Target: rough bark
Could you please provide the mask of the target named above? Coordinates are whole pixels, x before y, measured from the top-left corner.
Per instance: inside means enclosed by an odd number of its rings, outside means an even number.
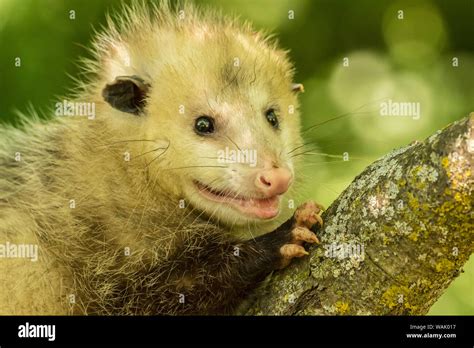
[[[254,295],[240,312],[249,315],[372,315],[425,314],[457,275],[474,250],[474,216],[472,208],[474,197],[474,112],[468,117],[456,122],[439,131],[422,142],[416,142],[391,152],[365,169],[323,214],[325,226],[317,232],[322,245],[310,248],[310,256],[295,262],[285,270],[272,274],[267,281]]]

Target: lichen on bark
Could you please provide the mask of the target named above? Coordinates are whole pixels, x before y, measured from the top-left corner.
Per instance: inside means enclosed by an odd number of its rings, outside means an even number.
[[[474,199],[474,112],[468,117],[460,120],[437,132],[422,142],[417,142],[393,151],[375,162],[362,172],[322,215],[326,225],[317,232],[322,245],[310,247],[310,257],[298,260],[285,270],[272,274],[250,299],[240,313],[251,315],[360,315],[426,314],[432,305],[461,271],[462,267],[474,250],[474,219],[472,207]]]

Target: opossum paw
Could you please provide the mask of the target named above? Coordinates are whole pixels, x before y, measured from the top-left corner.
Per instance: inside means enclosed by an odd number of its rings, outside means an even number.
[[[284,268],[290,263],[292,259],[302,257],[309,254],[308,253],[303,246],[303,243],[314,243],[319,244],[320,242],[315,233],[310,230],[314,225],[319,224],[322,228],[323,221],[320,215],[321,212],[324,208],[319,204],[313,201],[307,201],[298,207],[295,212],[293,218],[293,225],[291,229],[289,242],[280,247],[280,254],[282,259],[280,264],[280,268]]]
[[[311,229],[317,222],[322,228],[323,224],[323,221],[320,215],[323,209],[324,210],[323,206],[313,201],[307,201],[298,207],[294,214],[295,226],[305,227]]]
[[[271,256],[275,263],[271,263],[272,267],[279,269],[286,267],[290,263],[292,259],[302,257],[309,254],[304,247],[304,243],[319,244],[320,242],[318,238],[311,228],[316,225],[322,226],[323,222],[320,213],[324,208],[313,201],[308,201],[299,206],[296,210],[292,218],[271,233],[264,234],[257,238],[256,242],[260,250],[264,250],[266,254]]]
[[[297,258],[305,256],[309,254],[302,245],[304,242],[309,243],[315,243],[319,244],[319,241],[316,235],[306,227],[295,227],[291,232],[291,244],[284,244],[280,249],[281,258],[280,268],[284,268],[290,263],[293,258]]]

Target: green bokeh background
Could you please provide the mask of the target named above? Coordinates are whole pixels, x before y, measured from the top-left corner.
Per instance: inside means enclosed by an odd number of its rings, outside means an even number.
[[[424,138],[449,123],[465,116],[474,109],[474,0],[426,1],[336,0],[209,0],[197,2],[214,6],[252,21],[256,27],[274,31],[284,48],[290,49],[292,58],[297,68],[296,81],[304,84],[306,92],[301,97],[304,128],[344,114],[348,115],[321,125],[305,135],[307,141],[317,141],[316,155],[308,156],[305,174],[315,182],[303,195],[307,198],[314,198],[328,206],[361,170],[377,158],[394,148]],[[88,55],[87,48],[93,35],[93,28],[98,29],[104,22],[106,12],[120,8],[121,2],[109,0],[22,0],[0,0],[0,121],[16,123],[15,109],[26,113],[30,105],[44,114],[53,109],[54,103],[74,85],[68,75],[78,76],[77,62],[79,57]],[[472,258],[462,274],[431,309],[430,314],[474,314],[474,258]],[[380,117],[378,112],[382,98],[421,103],[421,117],[418,121],[408,117]],[[21,57],[21,67],[15,67],[16,57]],[[342,161],[342,155],[347,151],[350,161]],[[349,67],[343,67],[343,58],[349,58]],[[458,67],[453,66],[453,57],[458,58]],[[75,11],[75,19],[70,18],[70,10]],[[399,19],[399,10],[403,10],[403,19]],[[289,11],[293,11],[294,19],[289,19]]]

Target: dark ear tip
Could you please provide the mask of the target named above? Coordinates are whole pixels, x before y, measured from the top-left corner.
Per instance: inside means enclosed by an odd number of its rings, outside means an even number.
[[[106,102],[116,109],[121,111],[138,115],[142,112],[146,104],[146,99],[150,86],[137,76],[119,76],[111,83],[106,85],[102,91],[102,96]]]
[[[304,93],[304,88],[303,84],[299,83],[294,83],[296,84],[292,84],[292,89],[291,87],[292,92],[299,93]]]

